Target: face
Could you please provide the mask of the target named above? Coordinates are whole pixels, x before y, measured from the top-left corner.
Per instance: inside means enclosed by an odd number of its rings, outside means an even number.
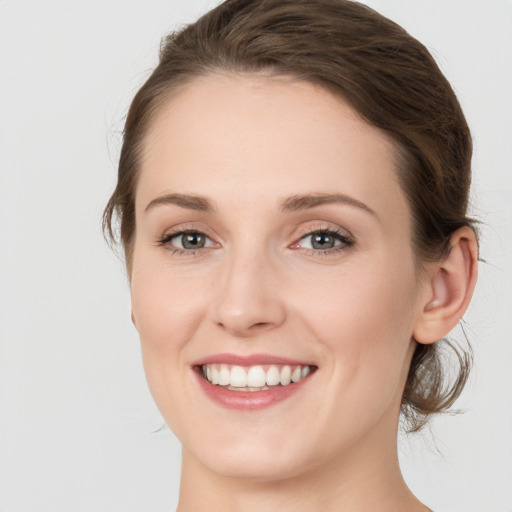
[[[362,461],[391,448],[395,439],[400,402],[413,347],[411,339],[419,306],[419,287],[411,244],[411,215],[396,176],[393,145],[384,133],[362,121],[351,107],[326,91],[308,83],[275,77],[213,75],[195,80],[167,102],[154,119],[146,139],[136,197],[136,230],[131,281],[133,321],[140,334],[145,371],[152,394],[166,421],[183,444],[184,457],[218,474],[259,479],[280,479],[356,457]]]

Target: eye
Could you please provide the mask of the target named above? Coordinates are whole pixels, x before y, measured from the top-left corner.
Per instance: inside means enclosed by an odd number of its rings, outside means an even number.
[[[208,236],[201,232],[197,231],[186,231],[181,231],[169,234],[165,236],[160,240],[160,244],[164,246],[169,246],[170,249],[180,250],[184,252],[188,251],[192,251],[209,247],[216,245]]]
[[[323,251],[324,253],[335,252],[348,248],[355,242],[347,235],[335,230],[329,229],[317,229],[302,237],[297,243],[293,245],[293,248],[301,248],[314,251],[315,252]]]
[[[303,239],[306,244],[307,240],[307,248],[318,249],[330,249],[342,243],[333,235],[326,233],[314,233],[309,235]]]

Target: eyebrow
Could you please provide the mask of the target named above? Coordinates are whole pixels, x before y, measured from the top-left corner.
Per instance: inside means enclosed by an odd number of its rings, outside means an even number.
[[[351,206],[359,208],[377,217],[376,212],[362,202],[345,194],[333,193],[314,193],[303,195],[293,195],[283,200],[280,206],[280,211],[285,212],[289,212],[305,210],[327,204],[339,204]],[[187,209],[204,212],[211,213],[215,211],[215,209],[209,200],[203,196],[191,194],[170,193],[156,198],[150,201],[146,207],[145,212],[157,206],[164,205],[175,205]]]
[[[337,193],[314,193],[316,194],[298,195],[294,195],[286,199],[281,203],[280,210],[286,212],[290,212],[304,210],[327,204],[339,204],[351,206],[359,208],[373,215],[373,216],[378,217],[375,211],[361,201],[346,195]]]
[[[208,199],[202,196],[190,194],[181,194],[174,193],[168,194],[156,198],[149,202],[145,209],[145,212],[159,205],[175,205],[182,208],[205,212],[213,212],[214,208]]]

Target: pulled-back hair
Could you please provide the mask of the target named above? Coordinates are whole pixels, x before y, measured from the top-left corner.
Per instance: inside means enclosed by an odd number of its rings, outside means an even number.
[[[398,25],[366,6],[349,0],[227,0],[191,24],[171,34],[162,42],[159,64],[135,96],[127,116],[119,165],[117,186],[104,211],[103,225],[106,235],[113,241],[121,240],[130,274],[135,230],[135,193],[140,165],[142,144],[153,117],[163,103],[177,91],[198,77],[217,72],[266,74],[270,76],[288,75],[319,85],[348,102],[368,123],[385,131],[395,143],[397,159],[397,174],[410,208],[413,221],[412,243],[420,273],[425,263],[443,258],[448,250],[451,235],[462,226],[473,226],[473,222],[467,215],[472,147],[470,132],[455,93],[426,48]],[[402,410],[411,432],[420,429],[431,414],[446,411],[461,393],[471,367],[471,355],[445,339],[433,344],[417,344],[402,399]],[[452,347],[460,364],[458,374],[448,383],[441,351]],[[114,226],[115,216],[119,222],[119,233]]]

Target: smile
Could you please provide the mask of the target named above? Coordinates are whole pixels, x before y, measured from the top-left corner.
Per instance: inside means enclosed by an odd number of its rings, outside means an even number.
[[[293,383],[296,383],[308,376],[313,369],[310,365],[300,365],[296,366],[286,365],[256,365],[247,367],[235,365],[221,364],[206,364],[201,366],[201,370],[203,375],[211,384],[226,387],[226,389],[237,391],[247,391],[251,392],[267,390],[274,386],[287,386]]]
[[[229,354],[218,354],[196,362],[193,366],[200,387],[206,396],[215,403],[229,409],[242,410],[259,410],[276,404],[292,396],[305,387],[317,371],[318,367],[312,364],[262,354],[242,357]]]

